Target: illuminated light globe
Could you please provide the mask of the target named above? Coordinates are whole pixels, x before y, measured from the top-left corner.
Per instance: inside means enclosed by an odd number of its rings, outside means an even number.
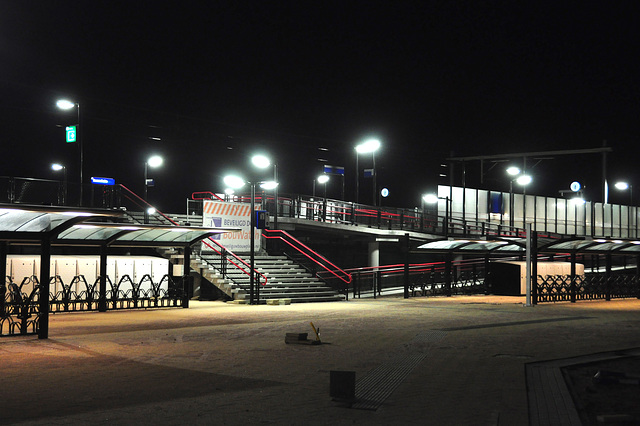
[[[75,103],[65,99],[61,99],[63,100],[59,100],[56,102],[56,106],[61,109],[66,110],[70,109],[74,107],[75,107]]]
[[[616,182],[615,184],[615,188],[619,190],[626,190],[629,188],[629,184],[626,182]]]
[[[251,159],[252,164],[256,167],[263,169],[269,167],[271,164],[269,158],[263,155],[254,155]]]
[[[268,190],[275,189],[278,185],[278,183],[274,181],[266,181],[268,182],[263,182],[260,184],[260,188],[263,189]]]
[[[160,167],[163,163],[163,159],[161,156],[155,155],[148,159],[147,163],[149,166],[150,167],[155,168]]]
[[[517,167],[514,166],[507,168],[506,171],[508,174],[514,176],[520,174],[520,169]]]
[[[355,148],[358,153],[367,153],[374,152],[378,149],[380,148],[381,144],[379,140],[375,139],[370,139],[356,146]]]
[[[245,183],[244,179],[238,176],[234,175],[228,175],[224,177],[223,181],[226,186],[232,189],[238,189],[242,188],[245,184]]]
[[[321,184],[324,184],[328,182],[330,178],[329,177],[329,176],[325,174],[326,175],[321,175],[317,178],[317,182]]]
[[[516,180],[517,183],[524,186],[530,184],[532,181],[532,177],[528,175],[520,175]]]
[[[433,204],[437,203],[439,199],[437,195],[433,194],[427,194],[422,197],[424,201],[425,202],[429,204]]]

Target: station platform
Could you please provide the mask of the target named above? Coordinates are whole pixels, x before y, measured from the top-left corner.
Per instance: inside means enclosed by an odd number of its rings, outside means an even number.
[[[576,358],[622,350],[632,350],[640,346],[640,299],[548,304],[524,307],[525,297],[487,296],[456,296],[402,299],[396,297],[291,305],[244,305],[193,301],[189,309],[56,314],[50,317],[48,340],[25,337],[0,339],[0,424],[41,425],[64,424],[163,424],[228,425],[245,424],[322,425],[373,424],[486,425],[575,424],[575,416],[562,423],[553,423],[554,416],[564,416],[560,403],[553,413],[545,413],[543,405],[531,405],[532,383],[527,377],[530,366],[549,361]],[[330,395],[330,371],[353,371],[356,375],[356,404],[333,400]],[[322,345],[285,344],[286,333],[309,333],[309,338],[315,338],[310,321],[319,329]],[[637,395],[637,386],[629,391]]]

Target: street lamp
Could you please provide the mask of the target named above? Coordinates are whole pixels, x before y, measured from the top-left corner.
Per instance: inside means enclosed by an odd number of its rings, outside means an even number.
[[[513,184],[514,180],[519,185],[523,186],[523,194],[525,198],[523,204],[523,224],[526,219],[526,186],[532,182],[532,177],[522,172],[518,167],[513,166],[506,169],[507,174],[511,176],[510,183],[509,210],[509,224],[512,229],[514,226],[514,203]]]
[[[62,195],[61,200],[59,200],[61,205],[66,205],[67,187],[67,170],[65,166],[58,163],[55,163],[51,165],[51,169],[54,171],[58,172],[59,171],[63,171],[63,182]]]
[[[329,175],[325,174],[322,174],[317,177],[313,182],[313,188],[314,206],[315,204],[316,182],[316,181],[320,184],[324,186],[324,193],[322,209],[322,213],[321,217],[323,221],[326,219],[326,191],[327,183],[330,179]]]
[[[448,236],[449,224],[449,204],[451,201],[448,196],[440,197],[435,194],[425,194],[422,198],[423,202],[430,204],[437,204],[441,200],[445,200],[445,213],[444,234],[445,238],[449,237]]]
[[[278,177],[277,164],[271,162],[271,160],[266,156],[262,154],[257,154],[251,157],[251,161],[254,166],[260,169],[265,169],[272,165],[273,165],[273,180],[272,182],[276,183],[275,185],[271,184],[272,188],[266,188],[264,183],[260,185],[262,189],[274,189],[274,196],[275,212],[273,226],[274,229],[278,229]]]
[[[163,163],[163,158],[158,155],[153,155],[145,162],[144,173],[144,201],[147,202],[148,190],[148,186],[154,186],[154,180],[148,178],[148,167],[155,168],[161,167]],[[149,223],[149,209],[145,208],[144,223]]]
[[[317,177],[313,182],[313,191],[312,193],[315,198],[316,181],[320,184],[324,185],[324,196],[326,199],[326,184],[330,179],[329,175],[326,174],[322,174]]]
[[[368,139],[355,147],[356,153],[356,204],[359,200],[359,154],[370,153],[372,154],[373,166],[373,172],[372,176],[373,180],[373,202],[376,206],[376,196],[377,192],[376,187],[376,181],[375,152],[380,148],[381,144],[379,140],[375,139]]]
[[[76,139],[78,143],[80,158],[80,198],[79,205],[83,207],[83,146],[81,136],[80,108],[80,104],[66,99],[61,99],[56,102],[57,107],[62,110],[69,110],[75,107],[77,110],[77,120]]]
[[[228,175],[223,178],[224,185],[234,190],[242,188],[247,183],[251,185],[250,212],[250,304],[259,304],[259,287],[255,283],[255,234],[256,224],[255,201],[255,191],[256,185],[260,185],[261,189],[268,190],[272,189],[277,190],[278,184],[276,181],[259,181],[255,180],[247,181],[242,177],[237,175]],[[254,155],[251,159],[252,164],[259,169],[263,169],[268,168],[271,164],[269,158],[263,155]]]

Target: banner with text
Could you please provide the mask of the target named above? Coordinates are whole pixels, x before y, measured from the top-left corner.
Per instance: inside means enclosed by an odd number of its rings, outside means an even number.
[[[251,218],[250,214],[251,206],[247,203],[240,203],[224,202],[209,200],[204,200],[203,209],[203,227],[227,227],[240,228],[242,232],[221,234],[211,237],[227,249],[234,252],[250,252],[250,238]],[[261,231],[254,228],[255,238],[255,251],[260,250]],[[202,249],[212,251],[204,243]],[[260,204],[255,205],[256,210],[260,210]]]

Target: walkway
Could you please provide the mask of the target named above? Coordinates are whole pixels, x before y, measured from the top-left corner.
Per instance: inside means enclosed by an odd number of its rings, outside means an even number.
[[[638,299],[522,306],[523,297],[467,296],[463,297],[360,300],[280,306],[256,306],[225,304],[220,302],[193,302],[191,309],[65,314],[50,317],[50,340],[22,339],[0,339],[0,424],[229,424],[356,424],[527,425],[529,420],[525,364],[640,346],[640,303]],[[334,370],[354,370],[360,386],[381,366],[393,366],[390,360],[406,360],[414,360],[395,384],[385,380],[379,385],[391,390],[374,409],[345,408],[329,398],[329,371]],[[312,333],[310,321],[320,329],[323,345],[288,345],[284,343],[285,333]]]

